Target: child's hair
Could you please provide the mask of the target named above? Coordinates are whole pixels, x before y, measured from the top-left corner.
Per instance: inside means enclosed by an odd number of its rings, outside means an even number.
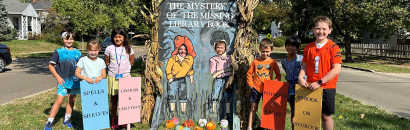
[[[288,37],[285,42],[285,47],[288,45],[292,45],[297,47],[295,48],[299,48],[301,44],[301,40],[296,36],[290,36],[292,37]]]
[[[330,20],[331,19],[326,16],[319,16],[314,19],[314,23],[313,27],[316,27],[316,23],[317,24],[320,22],[324,22],[328,24],[330,29],[331,27],[332,29],[332,21]]]
[[[118,34],[123,36],[124,38],[123,45],[125,48],[127,54],[130,54],[131,52],[131,45],[129,40],[128,40],[126,32],[125,33],[124,29],[118,27],[114,29],[113,28],[111,35],[111,41],[114,45],[115,44],[114,37],[114,36]]]
[[[65,28],[67,29],[63,29],[60,33],[60,34],[62,37],[62,38],[65,37],[67,41],[69,38],[69,36],[73,37],[74,40],[76,35],[76,34],[74,30],[70,28]],[[64,36],[63,35],[63,33],[65,33]]]
[[[220,40],[222,41],[218,41],[215,43],[214,50],[216,50],[217,46],[223,44],[225,47],[225,51],[227,49],[226,46],[226,41],[224,40]]]
[[[262,39],[262,41],[260,42],[260,46],[259,49],[262,49],[270,47],[271,50],[273,50],[273,43],[270,39],[266,38]]]
[[[97,47],[99,51],[101,49],[97,40],[94,39],[87,42],[87,47],[86,48],[87,50],[91,50],[93,47]]]

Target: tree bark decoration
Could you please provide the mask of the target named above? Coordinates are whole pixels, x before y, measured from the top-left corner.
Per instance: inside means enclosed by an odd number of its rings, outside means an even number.
[[[160,68],[158,67],[162,65],[162,63],[158,61],[158,52],[159,48],[158,39],[158,25],[160,10],[160,5],[163,0],[152,0],[151,5],[149,9],[144,5],[143,7],[146,9],[149,14],[147,15],[144,11],[140,11],[146,20],[147,24],[150,29],[150,41],[145,42],[145,46],[148,47],[147,56],[144,62],[146,68],[144,73],[145,75],[145,85],[144,96],[142,100],[141,122],[144,124],[151,123],[153,113],[155,105],[155,98],[159,91],[161,95],[163,91],[161,83],[162,76],[163,74]]]
[[[249,101],[250,91],[250,87],[247,85],[246,74],[248,70],[251,63],[258,52],[255,47],[254,43],[258,42],[257,41],[255,36],[257,36],[253,29],[250,26],[252,20],[253,14],[253,10],[258,4],[259,0],[237,0],[238,7],[239,11],[239,22],[238,27],[236,32],[237,34],[235,38],[234,52],[232,56],[232,63],[234,71],[233,75],[229,78],[228,82],[225,87],[227,87],[233,84],[234,78],[237,83],[238,89],[235,93],[237,96],[236,109],[236,113],[238,113],[242,123],[241,128],[242,130],[246,130],[248,126],[248,122],[251,105],[251,102]],[[257,117],[256,116],[254,122],[259,122]],[[252,127],[257,127],[259,123],[255,123],[258,124]]]

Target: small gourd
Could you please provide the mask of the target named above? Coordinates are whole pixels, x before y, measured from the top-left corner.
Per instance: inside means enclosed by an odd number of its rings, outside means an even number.
[[[197,126],[196,127],[195,125],[194,130],[203,130],[201,127]]]
[[[187,126],[189,125],[185,125],[185,127],[181,130],[192,130]]]
[[[228,120],[226,120],[226,115],[225,118],[220,121],[220,124],[222,128],[228,128],[228,124],[229,124]]]
[[[178,125],[179,124],[179,120],[175,115],[175,113],[173,113],[174,117],[171,119],[175,125]]]
[[[199,119],[198,123],[200,127],[205,127],[207,123],[207,120],[206,119]],[[203,116],[201,117],[203,118]]]
[[[212,120],[210,116],[209,115],[210,119],[210,123],[209,121],[206,125],[206,129],[208,130],[212,130],[216,129],[216,125],[215,124]]]
[[[188,127],[191,128],[194,126],[192,119],[189,119],[189,121],[185,120],[184,124],[183,125]]]
[[[179,125],[177,125],[175,129],[176,130],[183,130],[183,127]]]
[[[174,126],[174,122],[171,120],[167,120],[165,124],[165,127],[168,128],[173,128]]]

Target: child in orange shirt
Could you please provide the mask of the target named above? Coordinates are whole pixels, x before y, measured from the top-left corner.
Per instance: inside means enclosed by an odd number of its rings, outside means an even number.
[[[250,111],[248,130],[252,129],[252,125],[256,112],[258,108],[258,104],[262,96],[264,80],[271,80],[273,76],[273,70],[276,74],[275,79],[279,81],[281,80],[281,76],[277,62],[269,57],[271,53],[273,50],[273,42],[269,39],[266,38],[261,41],[259,49],[261,55],[260,58],[257,58],[253,60],[249,69],[247,73],[247,82],[251,89],[250,101],[252,102],[251,107],[251,113]]]
[[[314,23],[313,32],[316,38],[316,41],[309,44],[304,48],[304,56],[302,61],[303,65],[298,78],[298,84],[312,90],[313,91],[320,87],[324,88],[323,89],[322,110],[322,122],[324,130],[333,130],[333,122],[331,114],[334,114],[335,100],[336,88],[336,84],[338,79],[338,75],[341,70],[341,66],[342,62],[339,46],[327,38],[328,34],[330,34],[332,29],[332,22],[328,17],[324,16],[319,16],[314,19]],[[307,82],[303,77],[307,74]],[[308,82],[312,84],[308,85]]]

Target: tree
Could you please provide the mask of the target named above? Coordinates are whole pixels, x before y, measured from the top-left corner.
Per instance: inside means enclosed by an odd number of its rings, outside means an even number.
[[[127,30],[130,28],[130,25],[136,25],[135,18],[138,12],[137,11],[139,7],[140,0],[77,0],[72,0],[68,1],[64,0],[55,0],[53,3],[52,8],[56,10],[63,18],[68,18],[69,22],[69,26],[72,26],[78,33],[83,34],[96,33],[97,39],[100,32],[104,31],[109,33],[111,29],[117,27],[121,27]]]
[[[346,51],[346,59],[349,63],[352,61],[351,48],[351,39],[360,39],[365,31],[369,31],[375,34],[379,37],[383,37],[388,40],[393,35],[397,35],[401,37],[408,37],[406,32],[410,31],[409,24],[409,1],[397,0],[335,0],[315,1],[293,0],[273,0],[286,7],[292,10],[288,15],[289,17],[282,29],[286,34],[300,32],[297,34],[301,37],[306,37],[313,26],[313,19],[317,16],[323,15],[331,18],[333,25],[332,37],[345,43]]]
[[[281,8],[275,3],[271,1],[267,1],[266,0],[259,2],[259,3],[253,12],[253,19],[251,25],[252,28],[256,30],[262,30],[269,29],[272,23],[272,21],[277,21],[277,23],[284,20],[285,17],[289,10],[287,9]]]
[[[10,25],[9,27],[9,23],[10,24],[8,20],[8,12],[5,7],[5,6],[1,1],[2,1],[4,0],[0,0],[0,36],[0,41],[7,41],[12,39],[11,31],[12,32]]]

